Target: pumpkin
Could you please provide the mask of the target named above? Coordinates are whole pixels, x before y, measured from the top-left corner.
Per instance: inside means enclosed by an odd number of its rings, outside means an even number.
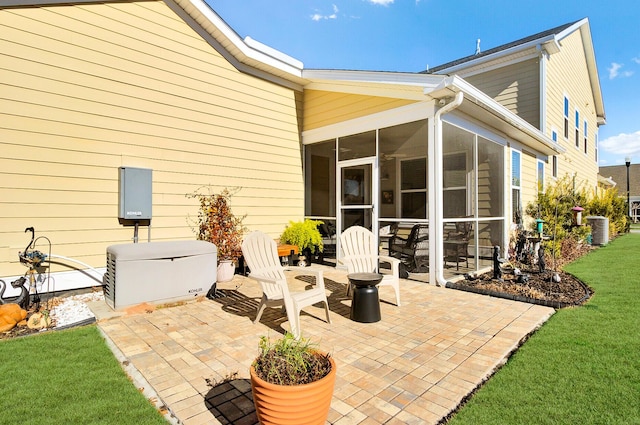
[[[23,310],[19,305],[14,303],[0,305],[0,332],[6,332],[14,328],[16,324],[22,321],[26,318],[27,314],[26,310]]]

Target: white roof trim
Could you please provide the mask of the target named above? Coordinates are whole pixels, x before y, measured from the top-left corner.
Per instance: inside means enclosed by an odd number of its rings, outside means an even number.
[[[221,32],[224,36],[245,58],[237,57],[240,62],[250,65],[245,59],[252,59],[258,61],[299,78],[301,77],[303,63],[285,54],[256,41],[248,37],[244,40],[203,0],[175,0],[181,7],[186,1],[194,7]],[[190,15],[194,16],[189,10],[185,9]]]
[[[549,36],[505,49],[494,53],[471,60],[437,71],[440,74],[452,74],[461,69],[465,69],[474,67],[483,63],[497,60],[501,58],[513,55],[521,51],[532,49],[536,50],[539,45],[549,46],[548,50],[550,54],[559,51],[555,37],[556,36],[550,35]]]
[[[464,94],[464,102],[472,102],[508,124],[522,133],[526,135],[526,140],[519,140],[519,141],[544,154],[553,155],[565,152],[563,148],[526,121],[513,113],[505,107],[494,100],[483,92],[473,86],[460,77],[454,75],[445,79],[440,87],[432,91],[425,91],[426,96],[436,99],[449,97],[461,90]]]
[[[308,90],[319,90],[353,94],[394,98],[424,101],[424,90],[435,88],[442,83],[444,76],[409,73],[362,71],[324,70],[303,70],[303,77],[308,83],[303,87]]]

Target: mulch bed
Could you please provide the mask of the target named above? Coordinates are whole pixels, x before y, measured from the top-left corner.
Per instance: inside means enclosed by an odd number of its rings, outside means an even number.
[[[465,279],[454,283],[450,282],[445,286],[455,289],[519,301],[559,308],[584,304],[593,294],[593,290],[571,274],[561,271],[557,272],[560,277],[560,282],[554,282],[551,278],[554,272],[550,271],[541,272],[534,270],[522,269],[521,273],[529,276],[527,281],[520,283],[517,276],[511,272],[503,273],[502,281],[493,278],[493,272],[473,277],[465,275]]]

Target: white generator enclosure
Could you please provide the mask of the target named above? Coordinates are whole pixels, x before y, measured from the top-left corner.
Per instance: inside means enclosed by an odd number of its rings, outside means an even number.
[[[216,283],[217,263],[217,249],[214,244],[203,241],[164,241],[162,242],[138,243],[115,245],[107,247],[107,270],[104,276],[105,294],[105,301],[114,310],[145,302],[159,304],[191,299],[204,294]]]

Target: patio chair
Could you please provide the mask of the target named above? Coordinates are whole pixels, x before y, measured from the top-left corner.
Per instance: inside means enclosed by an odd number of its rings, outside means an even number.
[[[444,251],[444,265],[446,266],[448,262],[456,262],[456,270],[459,270],[459,264],[464,261],[469,269],[468,252],[469,239],[472,228],[472,222],[457,222],[455,225],[455,232],[445,232],[445,239],[443,243]]]
[[[429,228],[428,224],[415,224],[412,228],[407,238],[400,237],[396,233],[389,242],[389,253],[392,257],[399,258],[410,272],[427,272],[429,269]]]
[[[258,282],[261,286],[263,293],[254,324],[259,321],[266,307],[283,307],[286,311],[292,333],[297,340],[301,335],[300,322],[300,313],[303,308],[320,302],[324,302],[327,322],[331,323],[322,270],[317,270],[310,268],[304,268],[304,274],[311,274],[315,276],[315,287],[301,292],[290,292],[285,274],[286,269],[282,266],[278,255],[276,242],[269,236],[259,231],[254,231],[243,240],[242,247],[243,256],[250,270],[248,277]]]
[[[360,226],[352,226],[345,230],[340,237],[342,251],[344,255],[340,261],[347,266],[348,273],[366,273],[377,272],[379,269],[379,262],[385,262],[390,264],[391,268],[391,273],[384,274],[382,281],[377,286],[392,286],[395,292],[396,298],[396,305],[400,307],[399,278],[399,272],[400,260],[379,254],[378,244],[372,232],[367,229]],[[350,283],[347,288],[348,293],[350,293]]]

